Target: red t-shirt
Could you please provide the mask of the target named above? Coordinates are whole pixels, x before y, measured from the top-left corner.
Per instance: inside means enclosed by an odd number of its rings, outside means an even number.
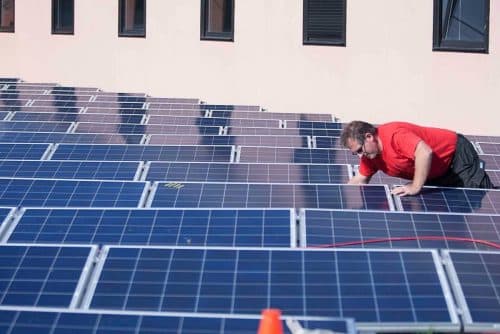
[[[382,142],[382,153],[372,160],[364,156],[361,159],[359,171],[364,176],[370,177],[379,170],[389,175],[409,179],[413,179],[415,166],[415,152],[417,145],[420,141],[424,141],[432,150],[432,161],[428,179],[433,179],[442,175],[449,169],[456,148],[457,134],[448,130],[436,128],[418,126],[410,123],[400,122],[393,122],[381,125],[377,129],[378,140]]]

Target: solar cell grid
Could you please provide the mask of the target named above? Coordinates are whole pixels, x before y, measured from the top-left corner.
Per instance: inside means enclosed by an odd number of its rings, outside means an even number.
[[[129,123],[140,124],[143,119],[143,115],[127,115],[105,114],[99,114],[65,113],[54,113],[44,112],[40,113],[28,112],[16,112],[13,116],[12,120],[17,121],[52,121],[67,122],[65,121],[74,122],[74,121],[87,122],[120,123]]]
[[[30,102],[30,100],[28,99],[7,98],[3,99],[0,99],[0,109],[4,111],[11,111],[5,108],[7,108],[13,106],[13,107],[20,106],[24,106]]]
[[[440,214],[420,213],[325,210],[302,210],[301,215],[301,246],[332,245],[368,248],[376,247],[387,248],[429,248],[462,249],[491,249],[491,247],[480,243],[452,240],[452,238],[458,238],[482,240],[500,244],[500,215],[469,215],[441,213]],[[379,243],[361,243],[369,240],[387,240]],[[444,238],[442,240],[424,240],[428,237]],[[400,238],[414,238],[419,240],[397,240]],[[354,243],[351,245],[345,243]]]
[[[478,144],[480,148],[484,154],[489,154],[500,155],[500,143],[492,143],[478,142]]]
[[[500,272],[499,268],[500,258],[500,252],[481,252],[459,251],[445,251],[444,256],[448,259],[446,265],[459,306],[463,309],[464,315],[464,330],[471,332],[491,332],[496,332],[500,324]]]
[[[10,179],[0,178],[0,206],[49,207],[136,207],[140,206],[145,196],[146,183],[142,182],[137,182],[66,180],[28,179]]]
[[[235,136],[219,135],[215,136],[201,135],[158,135],[151,135],[148,144],[163,145],[235,145],[258,146],[289,147],[308,147],[309,143],[309,137],[291,136]]]
[[[42,159],[49,148],[49,144],[20,143],[14,143],[4,144],[0,143],[0,159]]]
[[[474,143],[475,142],[479,142],[496,143],[500,143],[500,136],[490,136],[472,135],[465,135],[465,137]]]
[[[85,107],[104,108],[108,108],[125,109],[129,108],[134,109],[140,109],[144,107],[144,103],[124,102],[102,102],[74,101],[60,101],[59,104],[60,107]],[[41,107],[52,106],[54,102],[51,100],[44,100],[38,99],[33,101],[32,105],[34,106]]]
[[[78,122],[75,129],[75,133],[106,133],[111,134],[115,133],[128,134],[169,134],[190,135],[188,134],[197,135],[218,135],[221,131],[220,127],[185,126],[171,125],[156,125],[120,124],[108,124],[84,122]]]
[[[296,128],[319,129],[329,129],[342,130],[344,123],[328,122],[313,121],[299,120],[286,120],[285,123],[285,128]]]
[[[256,119],[279,120],[299,120],[301,119],[315,121],[332,122],[332,117],[328,114],[308,114],[288,113],[266,112],[254,111],[248,112],[240,110],[236,112],[229,110],[210,110],[211,117],[218,118],[229,118],[236,117],[234,118]]]
[[[155,97],[147,97],[145,101],[149,103],[153,103],[182,104],[199,104],[199,99],[193,98],[175,98]]]
[[[252,314],[272,306],[281,309],[286,315],[354,317],[361,326],[377,325],[382,326],[398,325],[400,329],[418,326],[418,322],[439,327],[458,327],[458,321],[451,302],[446,298],[447,286],[437,261],[437,255],[429,251],[384,251],[370,250],[336,251],[267,249],[130,248],[105,247],[106,257],[99,274],[95,290],[87,301],[91,308],[160,311],[209,312],[236,314]]]
[[[340,138],[338,137],[324,137],[316,136],[312,138],[314,144],[314,148],[339,149],[345,149],[340,142]]]
[[[71,307],[75,306],[77,300],[75,292],[83,285],[82,272],[90,266],[89,259],[95,254],[96,248],[86,247],[46,246],[0,245],[0,270],[2,277],[0,288],[0,305],[7,306]]]
[[[100,161],[40,161],[18,160],[0,160],[0,177],[9,178],[42,178],[65,179],[81,179],[104,180],[134,180],[138,173],[140,162],[122,162]]]
[[[497,186],[500,185],[500,171],[498,170],[492,171],[494,170],[488,170],[486,171],[489,177],[493,184]]]
[[[70,127],[72,123],[66,122],[33,122],[11,121],[0,121],[0,131],[12,131],[35,132],[66,132]]]
[[[144,137],[143,135],[123,134],[104,134],[82,133],[78,134],[70,133],[64,133],[50,132],[46,133],[42,132],[18,132],[0,131],[0,142],[27,143],[77,143],[100,144],[139,144],[143,141]]]
[[[4,309],[0,318],[0,333],[5,334],[18,333],[29,333],[35,330],[39,334],[75,334],[115,333],[126,334],[157,333],[170,334],[255,334],[261,320],[256,316],[206,315],[191,314],[175,315],[165,314],[155,316],[121,312],[121,313],[106,311],[93,312],[86,310],[65,310],[47,311]],[[356,333],[354,322],[350,319],[343,319],[325,318],[321,320],[311,320],[315,318],[301,317],[300,324],[306,328],[319,328],[331,330],[339,333],[352,334]],[[284,327],[285,333],[290,334],[285,325]]]
[[[76,87],[62,86],[58,86],[51,89],[50,93],[53,94],[63,94],[68,92],[75,93],[95,93],[100,91],[99,88],[87,87]]]
[[[72,144],[59,144],[56,149],[51,158],[53,160],[86,160],[131,161],[174,161],[227,162],[231,162],[233,148],[230,146],[165,146],[143,145],[102,145]]]
[[[104,108],[88,106],[84,108],[84,113],[87,114],[108,114],[129,115],[145,115],[149,113],[149,111],[141,108],[128,108],[124,109],[116,108]]]
[[[291,247],[295,246],[295,217],[291,210],[180,210],[159,210],[137,209],[133,210],[115,209],[26,209],[18,219],[14,229],[5,237],[8,243],[94,244],[143,245],[219,246]]]
[[[81,112],[82,108],[78,107],[59,107],[51,106],[43,107],[21,106],[13,106],[6,108],[2,108],[2,110],[7,110],[13,112],[27,112],[40,113],[44,112],[53,113],[77,113]]]
[[[0,120],[4,120],[9,114],[9,112],[0,112]]]
[[[494,155],[480,154],[479,156],[481,160],[485,163],[485,169],[488,170],[500,170],[500,155]]]
[[[349,209],[369,209],[386,211],[392,209],[392,204],[389,200],[384,186],[369,185],[365,186],[308,184],[281,184],[206,183],[188,183],[156,182],[154,192],[149,201],[151,207],[192,208],[285,208],[293,207],[302,208]]]
[[[261,128],[239,127],[234,127],[232,126],[227,128],[227,135],[271,135],[302,136],[340,136],[340,130],[332,129],[309,129],[305,128],[299,129],[295,128],[295,129],[290,128],[286,129],[278,128]]]
[[[313,164],[309,165],[303,164],[252,164],[240,163],[236,164],[228,163],[195,163],[151,162],[147,167],[147,172],[145,179],[149,181],[202,182],[229,182],[242,183],[242,182],[271,183],[345,183],[349,180],[350,170],[347,165],[339,165]]]
[[[343,150],[336,150],[300,148],[287,148],[265,147],[257,147],[241,146],[240,150],[239,159],[240,162],[282,163],[317,163],[340,164],[351,164],[359,161],[358,157],[352,155],[349,151]]]
[[[499,214],[500,190],[488,190],[460,188],[444,188],[424,187],[422,192],[415,196],[396,197],[396,205],[400,208],[405,211],[439,212],[483,213],[488,214]]]
[[[224,118],[202,117],[197,118],[180,116],[179,117],[171,116],[162,116],[150,115],[147,124],[167,124],[184,125],[207,126],[227,126],[250,127],[260,127],[279,128],[279,121],[277,120],[246,119],[232,118]]]

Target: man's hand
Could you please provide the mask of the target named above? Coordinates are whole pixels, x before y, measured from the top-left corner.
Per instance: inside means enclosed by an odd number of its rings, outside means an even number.
[[[391,191],[391,194],[400,196],[415,195],[419,193],[421,189],[421,187],[417,187],[411,183],[408,183],[407,185],[394,187]]]

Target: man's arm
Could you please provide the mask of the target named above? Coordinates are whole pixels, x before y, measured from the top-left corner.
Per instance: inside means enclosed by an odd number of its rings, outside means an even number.
[[[370,179],[370,177],[367,177],[363,175],[358,172],[354,177],[349,180],[348,184],[365,184],[369,183]]]
[[[414,195],[418,194],[425,183],[427,179],[431,167],[432,157],[432,150],[424,141],[420,141],[417,145],[415,152],[415,170],[414,177],[412,182],[406,185],[394,188],[391,192],[393,194],[403,196],[410,195]]]

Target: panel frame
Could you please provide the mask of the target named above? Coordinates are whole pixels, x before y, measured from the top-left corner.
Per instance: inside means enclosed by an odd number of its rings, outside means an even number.
[[[441,255],[443,259],[443,263],[449,278],[450,284],[455,297],[459,313],[462,318],[462,322],[465,332],[480,332],[484,331],[488,332],[493,331],[498,332],[500,321],[499,319],[499,324],[483,323],[477,323],[473,321],[459,278],[450,255],[451,253],[488,254],[496,254],[500,255],[500,251],[481,251],[459,250],[442,250]]]
[[[10,211],[7,215],[3,221],[0,221],[0,245],[1,245],[5,244],[4,239],[9,233],[13,227],[13,224],[15,228],[15,220],[17,216],[18,210],[18,208],[14,207],[5,207],[1,206],[0,209],[10,209]]]
[[[438,331],[459,331],[460,325],[458,314],[443,266],[437,250],[405,249],[363,249],[355,248],[353,249],[337,249],[333,252],[391,252],[414,253],[430,253],[433,261],[442,291],[447,307],[448,315],[451,319],[451,323],[430,323],[422,322],[416,323],[394,322],[380,323],[382,322],[356,322],[357,330],[370,331],[382,331],[401,332],[402,330],[417,331],[423,331],[431,329]],[[94,271],[90,277],[90,281],[81,305],[82,310],[92,310],[91,305],[98,283],[111,248],[130,249],[169,249],[174,250],[178,249],[191,250],[218,250],[243,251],[241,250],[258,251],[303,252],[331,252],[333,250],[319,249],[312,250],[302,249],[266,247],[262,248],[248,247],[191,247],[173,246],[169,247],[157,246],[147,246],[143,247],[131,246],[109,246],[105,245],[102,249]],[[166,313],[163,311],[151,312],[156,315],[161,315]],[[241,314],[234,314],[239,316]]]

